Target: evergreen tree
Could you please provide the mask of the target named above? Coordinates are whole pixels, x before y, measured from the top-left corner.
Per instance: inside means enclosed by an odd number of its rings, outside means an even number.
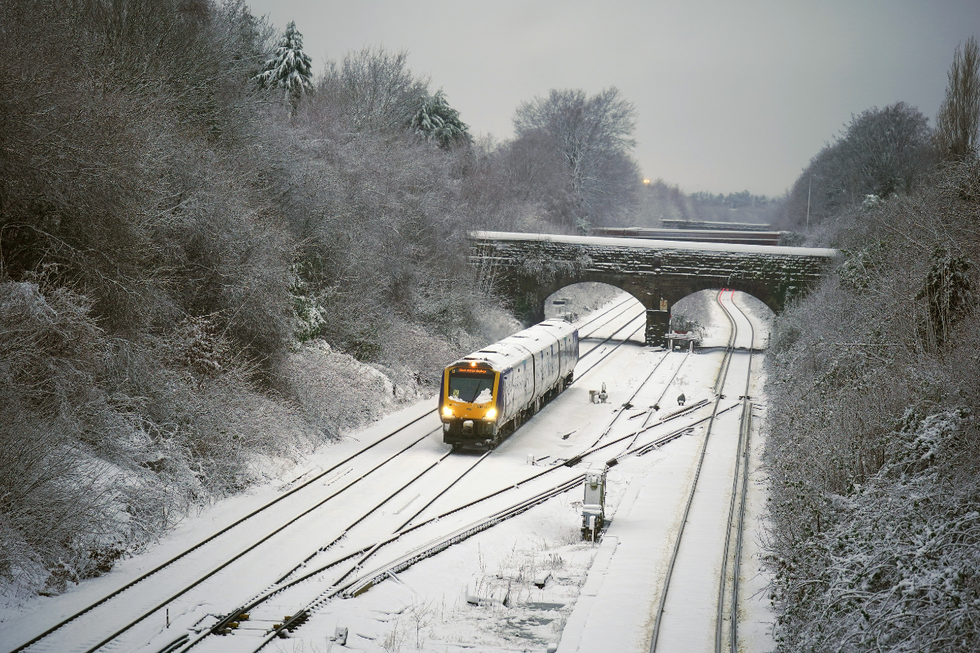
[[[294,22],[290,22],[272,55],[266,62],[256,79],[263,88],[280,88],[284,96],[289,99],[294,113],[304,94],[313,92],[311,58],[302,50],[302,36],[297,30]]]
[[[424,97],[418,111],[412,119],[412,128],[428,140],[437,142],[442,148],[449,148],[452,144],[468,142],[470,138],[467,125],[460,120],[458,111],[450,106],[441,88],[433,95]]]

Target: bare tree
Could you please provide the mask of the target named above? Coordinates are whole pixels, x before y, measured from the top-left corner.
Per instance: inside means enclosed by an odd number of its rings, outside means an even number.
[[[392,54],[382,47],[375,49],[365,48],[358,52],[348,53],[339,67],[331,65],[327,69],[319,85],[320,94],[339,104],[340,113],[348,124],[356,130],[382,131],[398,131],[410,128],[413,119],[423,102],[429,97],[427,80],[416,78],[407,67],[407,51]]]
[[[635,142],[632,136],[636,123],[636,113],[633,104],[622,97],[617,88],[611,87],[589,98],[581,89],[551,90],[547,97],[539,97],[518,107],[514,117],[515,132],[518,140],[544,135],[568,174],[569,190],[574,204],[565,211],[565,225],[582,229],[605,218],[623,207],[633,205],[639,181],[638,170],[630,155]]]
[[[944,160],[959,161],[974,157],[977,152],[980,123],[980,48],[975,37],[970,37],[961,49],[957,47],[951,67],[948,74],[949,82],[945,98],[939,110],[935,139],[940,155]]]

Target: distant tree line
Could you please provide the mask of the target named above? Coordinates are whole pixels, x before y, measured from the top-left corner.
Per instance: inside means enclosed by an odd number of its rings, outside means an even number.
[[[685,193],[680,187],[659,179],[645,184],[641,190],[638,209],[629,226],[660,227],[663,220],[674,220],[748,223],[771,224],[781,207],[781,199],[755,195],[746,190],[738,193],[716,194],[705,192]]]
[[[752,195],[748,190],[736,193],[722,194],[715,195],[709,192],[696,192],[691,194],[691,199],[700,205],[707,206],[723,207],[734,210],[750,207],[764,207],[768,206],[776,200],[763,196]]]

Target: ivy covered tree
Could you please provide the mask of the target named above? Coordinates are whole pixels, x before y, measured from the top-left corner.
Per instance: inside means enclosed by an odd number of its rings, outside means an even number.
[[[973,296],[968,271],[972,264],[967,258],[953,255],[947,247],[936,247],[931,257],[930,264],[923,289],[918,294],[917,299],[926,299],[928,303],[928,311],[933,334],[937,344],[942,345],[947,338],[953,324],[959,320],[972,302]]]
[[[290,22],[271,56],[267,61],[256,78],[260,86],[264,88],[281,89],[283,96],[289,100],[294,114],[303,95],[313,91],[311,59],[303,50],[301,33],[296,29],[295,22]]]
[[[470,142],[470,136],[467,125],[460,120],[458,111],[450,106],[441,88],[434,95],[426,95],[422,100],[420,108],[413,118],[412,123],[412,129],[429,141],[433,141],[443,148],[448,148],[455,144]]]

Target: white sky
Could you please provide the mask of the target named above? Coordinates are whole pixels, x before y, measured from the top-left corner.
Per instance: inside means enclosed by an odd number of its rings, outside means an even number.
[[[636,157],[645,176],[678,185],[687,192],[783,194],[812,157],[858,113],[902,100],[916,107],[933,122],[945,92],[948,70],[956,47],[972,35],[980,35],[980,0],[747,0],[560,0],[356,0],[250,0],[253,14],[267,17],[280,33],[291,19],[295,22],[318,73],[327,61],[340,61],[349,50],[382,45],[391,52],[407,50],[409,67],[417,75],[430,77],[432,91],[442,87],[475,136],[490,134],[500,141],[513,137],[512,118],[517,105],[556,88],[580,88],[591,94],[614,85],[637,107]]]

